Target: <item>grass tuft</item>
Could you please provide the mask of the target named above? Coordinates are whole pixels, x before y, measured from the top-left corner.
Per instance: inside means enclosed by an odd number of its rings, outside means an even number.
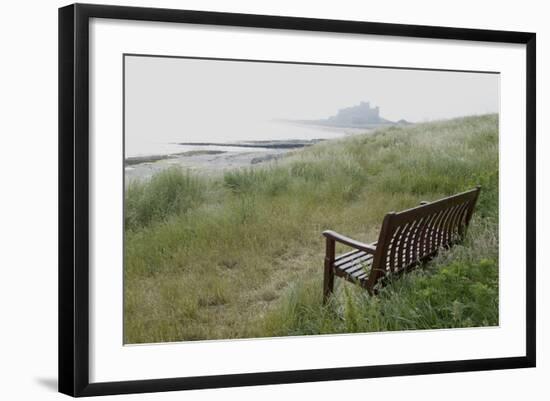
[[[203,202],[206,184],[189,173],[182,173],[178,168],[171,168],[154,175],[150,181],[146,183],[135,181],[130,183],[126,191],[125,202],[125,228],[130,230],[146,226],[155,221],[162,221],[171,216],[181,214]]]

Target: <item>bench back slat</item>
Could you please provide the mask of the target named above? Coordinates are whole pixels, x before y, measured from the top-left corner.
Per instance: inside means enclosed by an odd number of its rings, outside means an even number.
[[[371,291],[380,278],[390,273],[399,273],[411,268],[435,255],[441,247],[448,247],[462,239],[465,234],[480,192],[480,187],[477,188],[397,213],[393,212],[387,214],[382,224],[376,252],[367,284],[367,288]]]

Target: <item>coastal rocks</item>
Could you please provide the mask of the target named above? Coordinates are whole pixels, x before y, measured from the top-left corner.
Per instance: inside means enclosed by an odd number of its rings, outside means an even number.
[[[190,146],[226,146],[248,148],[277,149],[293,149],[307,147],[322,141],[324,139],[313,139],[309,140],[280,140],[236,142],[228,143],[206,142],[187,142],[179,143],[179,145]]]

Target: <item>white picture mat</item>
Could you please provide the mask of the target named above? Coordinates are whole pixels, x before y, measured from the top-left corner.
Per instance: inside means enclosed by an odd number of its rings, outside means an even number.
[[[470,42],[304,32],[94,19],[90,27],[90,382],[94,382],[340,367],[517,356],[525,356],[525,46]],[[500,156],[500,325],[496,328],[441,330],[211,341],[132,346],[122,346],[123,230],[122,53],[135,53],[182,56],[253,59],[386,66],[492,71],[501,72]]]

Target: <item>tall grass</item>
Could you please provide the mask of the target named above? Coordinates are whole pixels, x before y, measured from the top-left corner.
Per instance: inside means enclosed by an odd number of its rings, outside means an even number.
[[[142,183],[135,181],[131,182],[126,190],[125,203],[125,228],[130,230],[146,226],[155,221],[164,221],[167,217],[183,213],[204,201],[205,183],[188,173],[184,174],[178,169],[172,168],[155,175],[148,183]]]
[[[498,325],[498,118],[494,114],[405,127],[393,127],[362,135],[317,144],[266,166],[231,171],[210,179],[175,170],[159,173],[146,183],[131,183],[126,190],[125,279],[125,343],[393,330]],[[433,200],[479,185],[484,187],[465,243],[443,253],[428,265],[391,283],[375,298],[356,287],[338,280],[335,295],[327,306],[321,304],[322,263],[324,250],[321,232],[328,227],[364,241],[375,241],[385,212],[412,207],[422,200]]]

